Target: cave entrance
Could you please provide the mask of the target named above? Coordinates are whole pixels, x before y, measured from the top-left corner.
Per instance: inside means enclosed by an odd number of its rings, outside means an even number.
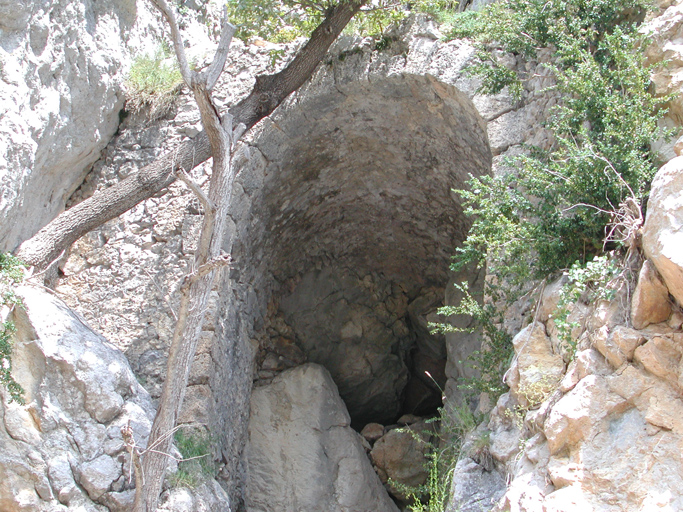
[[[389,424],[406,411],[425,415],[440,405],[446,378],[447,345],[442,337],[429,335],[427,324],[442,303],[449,278],[449,263],[455,247],[470,228],[454,189],[463,187],[470,174],[477,176],[490,172],[491,158],[485,124],[466,95],[432,77],[406,74],[308,89],[285,108],[282,114],[266,122],[253,140],[261,158],[260,201],[254,205],[262,242],[251,247],[248,252],[265,266],[273,282],[269,311],[260,337],[259,378],[265,380],[284,368],[306,360],[322,364],[331,372],[357,428],[371,421]]]

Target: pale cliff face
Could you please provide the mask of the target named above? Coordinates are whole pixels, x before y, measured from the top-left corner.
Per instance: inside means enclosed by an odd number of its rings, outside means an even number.
[[[122,87],[123,78],[135,55],[154,51],[159,33],[159,25],[148,9],[147,2],[129,0],[112,2],[51,0],[44,2],[0,2],[0,108],[3,114],[0,120],[0,216],[3,220],[3,228],[0,232],[0,251],[12,250],[63,210],[66,201],[117,129],[124,99]]]

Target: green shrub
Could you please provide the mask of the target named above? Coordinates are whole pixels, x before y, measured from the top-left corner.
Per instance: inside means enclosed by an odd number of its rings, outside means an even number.
[[[610,282],[619,275],[620,271],[618,264],[612,259],[605,255],[596,257],[591,261],[583,265],[577,262],[565,273],[569,281],[560,289],[560,299],[555,310],[552,314],[553,319],[558,330],[559,339],[569,350],[573,358],[576,351],[576,342],[572,337],[572,330],[580,325],[568,320],[573,305],[581,300],[586,303],[593,303],[600,300],[612,300],[615,295],[615,290],[609,286]]]
[[[458,406],[447,404],[439,410],[438,416],[426,421],[430,423],[437,423],[437,433],[434,437],[434,431],[417,432],[409,428],[403,429],[411,434],[418,442],[427,444],[428,452],[426,456],[427,462],[425,467],[428,476],[425,484],[417,487],[410,487],[390,480],[390,484],[404,494],[410,502],[408,509],[413,512],[445,512],[450,494],[450,489],[452,477],[455,467],[461,455],[463,444],[467,435],[474,431],[483,418],[478,418],[474,415],[466,404]],[[466,454],[477,458],[487,450],[488,435],[484,434],[472,442],[472,453]]]
[[[292,41],[301,36],[309,36],[322,20],[327,10],[338,2],[327,0],[316,2],[297,0],[228,0],[228,13],[231,20],[237,27],[236,37],[246,40],[256,36],[275,43],[284,43]],[[420,12],[429,14],[440,20],[447,19],[458,4],[454,0],[420,0],[409,2],[411,9],[407,9],[408,3],[398,3],[392,0],[377,0],[368,4],[347,26],[344,33],[371,37],[380,40],[389,27],[399,22],[412,12]]]
[[[148,107],[150,119],[156,119],[165,115],[171,109],[180,90],[183,82],[175,57],[168,48],[162,46],[153,56],[147,55],[140,56],[135,59],[125,83],[127,91],[127,108],[134,113]]]
[[[12,321],[6,321],[0,324],[0,383],[9,391],[10,402],[15,401],[20,404],[24,404],[23,395],[24,391],[11,375],[12,365],[11,357],[12,351],[12,341],[13,335],[16,330]],[[23,280],[25,267],[21,261],[9,254],[0,253],[0,309],[10,309],[21,304],[21,299],[15,295],[14,287]]]
[[[216,465],[213,459],[212,454],[213,443],[210,436],[207,432],[194,429],[188,432],[180,429],[176,431],[174,438],[175,443],[183,458],[179,463],[177,472],[171,475],[171,485],[178,487],[185,487],[194,488],[203,480],[207,478],[213,478],[216,474]]]
[[[545,66],[553,72],[555,84],[548,92],[554,92],[561,101],[552,111],[546,126],[554,136],[550,150],[526,146],[524,155],[504,160],[511,171],[505,175],[470,178],[467,189],[459,191],[467,214],[474,219],[467,238],[456,254],[454,266],[456,270],[474,262],[480,266],[486,265],[489,276],[484,296],[492,297],[491,304],[500,307],[510,303],[529,287],[529,283],[572,266],[577,272],[596,256],[619,247],[623,242],[609,236],[609,226],[622,206],[628,203],[639,209],[646,199],[656,168],[649,142],[663,135],[657,127],[666,98],[653,98],[650,85],[650,69],[645,65],[642,51],[648,40],[638,32],[637,22],[643,18],[648,4],[645,0],[502,0],[477,13],[469,12],[454,16],[448,37],[472,37],[478,44],[480,62],[471,71],[483,77],[483,92],[494,93],[514,84],[520,92],[527,77],[502,66],[492,49],[496,47],[528,59],[536,57],[540,49],[549,49],[554,60]],[[485,334],[484,349],[473,357],[476,362],[490,346],[502,354],[507,341],[501,337],[489,343],[492,334]],[[496,314],[469,306],[484,325],[492,318],[496,328]],[[500,367],[501,357],[484,364],[483,374],[488,381],[491,372]],[[479,383],[473,388],[499,391],[501,386]]]

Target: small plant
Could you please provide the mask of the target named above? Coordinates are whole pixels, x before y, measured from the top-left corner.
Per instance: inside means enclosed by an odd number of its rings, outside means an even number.
[[[467,405],[455,406],[447,404],[440,408],[436,417],[427,420],[427,423],[438,423],[437,434],[432,430],[422,432],[406,429],[418,442],[427,444],[428,450],[425,468],[427,472],[427,480],[423,485],[416,487],[405,486],[390,479],[390,484],[404,494],[411,503],[407,509],[413,512],[445,512],[450,494],[450,489],[452,477],[456,464],[462,453],[463,443],[467,435],[475,429],[482,418],[476,418]],[[481,439],[477,438],[474,443],[469,456],[480,457],[484,458],[487,450],[487,442],[488,438],[485,434]]]
[[[4,317],[13,308],[21,304],[20,298],[16,296],[14,290],[17,284],[23,280],[25,267],[21,261],[9,254],[0,253],[0,316]],[[0,322],[0,383],[9,391],[10,403],[14,401],[20,404],[24,404],[23,395],[24,391],[12,376],[11,372],[12,368],[12,339],[16,329],[14,323],[10,321]]]
[[[481,332],[483,337],[482,348],[472,353],[468,359],[468,365],[479,373],[475,377],[463,379],[459,387],[468,391],[473,394],[486,393],[494,400],[508,388],[503,381],[503,375],[509,365],[513,352],[511,336],[502,329],[502,314],[495,304],[499,298],[496,286],[488,281],[485,286],[485,294],[490,299],[482,304],[470,294],[467,282],[454,285],[463,293],[463,298],[458,305],[441,307],[438,311],[439,315],[447,317],[458,315],[466,315],[472,317],[475,321],[474,325],[465,329],[455,327],[448,323],[430,324],[433,333],[464,332]]]
[[[171,59],[170,50],[162,45],[153,56],[145,55],[136,58],[131,68],[126,82],[127,96],[127,108],[136,113],[144,108],[149,108],[150,119],[157,119],[165,115],[172,107],[183,82],[176,61]]]
[[[576,342],[572,336],[572,332],[579,324],[575,322],[570,322],[569,318],[574,304],[580,301],[588,304],[601,300],[613,300],[616,291],[609,286],[610,282],[619,275],[620,269],[617,263],[606,255],[596,257],[584,265],[577,261],[565,274],[568,278],[568,282],[560,289],[560,299],[556,309],[552,315],[561,342],[569,348],[572,358],[576,351]]]
[[[175,443],[183,458],[178,465],[178,471],[171,476],[171,485],[178,487],[184,487],[195,488],[203,479],[215,477],[216,472],[216,465],[211,455],[213,443],[209,434],[203,431],[193,430],[187,433],[182,429],[178,429],[174,435]]]

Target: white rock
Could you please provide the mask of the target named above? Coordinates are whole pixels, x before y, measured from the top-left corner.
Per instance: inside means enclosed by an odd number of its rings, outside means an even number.
[[[281,373],[270,385],[255,389],[252,395],[248,445],[246,449],[247,477],[246,504],[249,511],[299,510],[352,511],[358,510],[397,511],[396,507],[388,496],[371,466],[360,441],[360,436],[349,427],[350,419],[334,383],[326,370],[316,364],[307,364]]]
[[[662,277],[669,291],[675,298],[679,304],[683,304],[683,157],[677,157],[662,167],[657,173],[652,183],[651,191],[647,209],[648,213],[643,230],[643,248],[647,257],[652,261]]]
[[[0,251],[11,250],[48,222],[63,209],[67,199],[84,177],[88,169],[117,130],[124,99],[122,84],[124,75],[136,54],[154,51],[160,27],[148,4],[129,0],[117,2],[49,0],[42,2],[3,2],[0,29],[0,102],[3,112],[0,122],[0,215],[5,221],[6,228],[0,231]]]
[[[149,397],[137,382],[123,354],[92,330],[52,294],[37,288],[23,286],[17,289],[24,306],[13,313],[17,331],[13,354],[13,374],[25,391],[26,406],[2,403],[0,410],[3,419],[0,428],[0,510],[30,510],[40,512],[58,511],[64,504],[73,510],[102,511],[104,504],[116,502],[120,494],[110,498],[113,483],[121,478],[123,473],[122,462],[127,457],[119,429],[130,422],[137,442],[143,444],[150,430],[153,408]]]

